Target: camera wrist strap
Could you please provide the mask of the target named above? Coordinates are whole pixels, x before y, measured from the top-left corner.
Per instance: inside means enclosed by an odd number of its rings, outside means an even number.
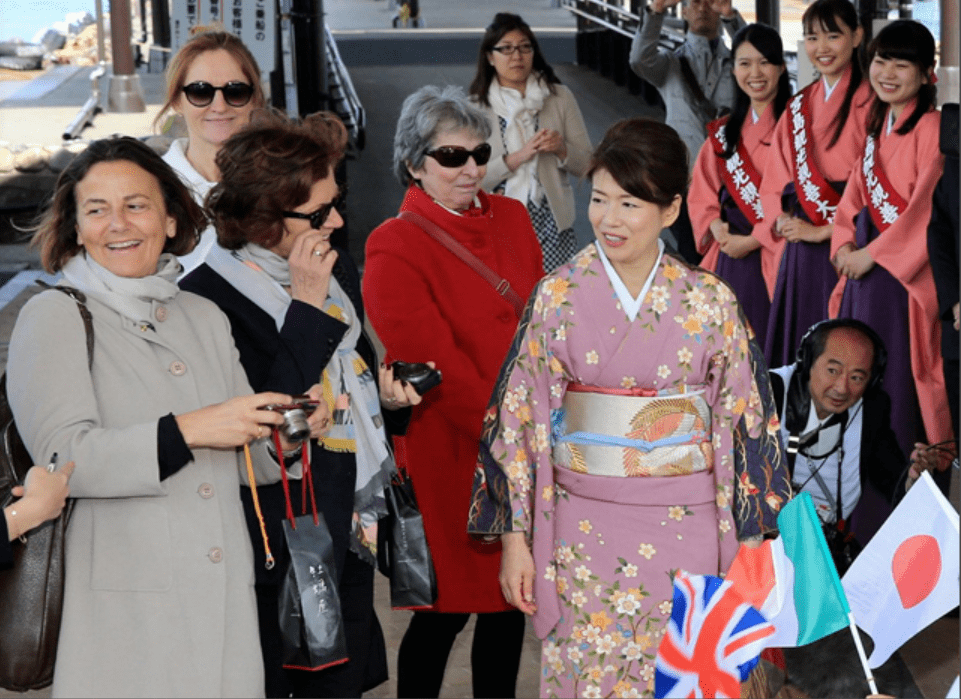
[[[257,516],[265,551],[265,569],[272,570],[275,564],[275,560],[270,550],[269,541],[266,531],[264,519],[260,504],[250,450],[248,444],[244,444],[244,450],[248,479],[251,490],[255,512]]]

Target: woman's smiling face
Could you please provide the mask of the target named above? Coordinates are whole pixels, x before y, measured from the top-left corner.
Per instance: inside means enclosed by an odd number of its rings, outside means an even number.
[[[120,277],[139,278],[154,274],[161,254],[168,238],[172,238],[176,232],[176,220],[167,214],[164,197],[159,183],[155,177],[131,161],[120,160],[98,163],[92,166],[84,178],[78,182],[75,189],[77,229],[78,242],[92,259],[112,273]]]

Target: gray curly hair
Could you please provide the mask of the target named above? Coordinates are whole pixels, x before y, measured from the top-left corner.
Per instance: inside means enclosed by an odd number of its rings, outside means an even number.
[[[442,131],[452,131],[467,130],[485,141],[491,136],[491,128],[486,116],[467,96],[462,88],[455,86],[442,87],[429,85],[419,89],[407,97],[402,106],[394,139],[393,167],[395,175],[403,186],[409,186],[413,180],[409,169],[417,170],[423,166],[426,151],[433,145],[433,139]]]

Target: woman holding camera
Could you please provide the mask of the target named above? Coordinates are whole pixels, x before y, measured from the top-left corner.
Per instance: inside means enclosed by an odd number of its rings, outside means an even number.
[[[48,463],[54,453],[77,464],[69,483],[76,502],[66,537],[66,573],[63,610],[52,696],[259,696],[263,690],[263,670],[256,634],[256,608],[251,571],[253,558],[240,507],[238,447],[250,442],[260,478],[279,478],[279,468],[266,449],[267,434],[283,417],[263,407],[291,399],[283,392],[252,395],[223,315],[211,302],[178,290],[175,280],[182,268],[175,256],[190,251],[205,218],[176,173],[151,149],[136,139],[122,137],[93,142],[64,169],[35,238],[46,270],[63,273],[64,283],[82,294],[93,332],[88,333],[75,301],[57,290],[42,291],[23,307],[11,337],[7,375],[10,404],[24,442],[36,462]],[[92,364],[88,364],[88,343],[92,339]]]
[[[482,697],[513,697],[525,622],[501,597],[497,580],[500,548],[471,541],[466,532],[467,508],[484,412],[502,360],[516,328],[520,311],[500,295],[509,286],[523,302],[542,274],[541,253],[523,203],[482,192],[481,185],[491,150],[489,121],[459,88],[426,86],[404,101],[395,136],[394,171],[407,190],[398,219],[387,220],[367,238],[364,295],[373,325],[391,357],[411,362],[435,360],[444,382],[424,396],[424,402],[415,409],[397,459],[408,469],[417,495],[437,575],[438,597],[431,611],[416,611],[400,648],[398,663],[398,695],[402,697],[438,697],[450,648],[472,613],[478,613],[472,655],[474,696]],[[496,288],[434,236],[449,236],[503,281]]]
[[[386,679],[387,667],[383,635],[373,609],[374,555],[377,519],[385,512],[383,490],[395,468],[384,429],[401,432],[409,416],[402,408],[420,402],[414,389],[392,379],[391,370],[378,366],[375,351],[364,330],[358,270],[349,257],[331,248],[329,236],[344,223],[337,208],[342,196],[334,179],[334,169],[346,148],[347,130],[335,115],[324,112],[308,116],[300,123],[259,111],[249,127],[226,141],[216,159],[222,177],[206,201],[217,231],[218,245],[212,248],[204,264],[182,280],[181,286],[213,300],[230,318],[234,338],[251,386],[297,394],[320,382],[324,401],[334,415],[334,425],[324,439],[310,445],[318,511],[322,512],[332,535],[349,658],[348,663],[316,672],[283,669],[277,609],[279,590],[289,564],[282,527],[285,509],[284,493],[278,486],[258,488],[272,550],[278,563],[271,571],[265,570],[263,551],[256,547],[256,571],[261,637],[267,679],[266,696],[355,697]],[[248,488],[242,492],[252,539],[259,542],[261,533]],[[291,501],[300,504],[303,495],[299,481],[291,481]]]
[[[166,100],[155,120],[155,128],[171,110],[182,118],[188,135],[173,141],[163,158],[189,185],[197,202],[202,205],[204,198],[220,177],[216,156],[225,141],[249,123],[253,110],[264,107],[266,102],[260,79],[260,69],[251,52],[237,36],[224,30],[222,26],[193,27],[193,35],[171,59],[166,72]],[[185,275],[200,264],[217,239],[212,225],[204,230],[196,248],[181,259]]]

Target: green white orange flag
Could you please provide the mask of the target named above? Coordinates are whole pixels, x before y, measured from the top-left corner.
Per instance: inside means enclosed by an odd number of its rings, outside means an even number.
[[[776,627],[775,634],[766,641],[768,647],[793,647],[805,645],[848,626],[848,605],[836,570],[830,557],[820,524],[809,494],[803,491],[784,507],[778,517],[779,538],[766,541],[758,548],[741,547],[726,576],[740,594]]]

